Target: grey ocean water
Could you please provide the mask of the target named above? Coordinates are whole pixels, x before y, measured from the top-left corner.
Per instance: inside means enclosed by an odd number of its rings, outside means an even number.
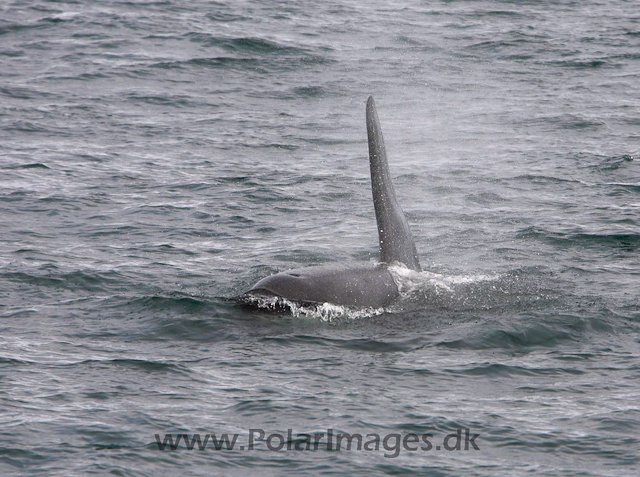
[[[69,1],[3,0],[0,9],[0,475],[325,475],[412,474],[447,476],[631,476],[640,473],[640,169],[640,10],[636,1],[611,0],[559,1]],[[377,235],[369,182],[364,107],[368,94],[376,98],[398,195],[411,225],[425,272],[399,306],[388,310],[347,310],[276,315],[239,308],[233,298],[267,274],[307,265],[377,259]],[[432,450],[336,450],[323,442],[316,451],[270,450],[263,441],[253,449],[159,450],[155,434],[237,433],[239,445],[258,427],[268,434],[307,433],[376,433],[383,437],[434,434]],[[434,446],[461,428],[477,434],[478,450],[445,451]]]

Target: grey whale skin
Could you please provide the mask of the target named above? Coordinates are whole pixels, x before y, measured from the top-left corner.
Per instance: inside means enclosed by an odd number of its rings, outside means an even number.
[[[399,291],[387,265],[398,262],[415,271],[421,271],[416,248],[407,221],[396,197],[390,175],[382,133],[373,97],[369,96],[366,107],[366,118],[373,199],[378,229],[381,264],[325,265],[291,270],[266,277],[258,282],[240,298],[248,304],[252,304],[252,298],[283,298],[292,302],[302,304],[322,304],[327,302],[331,304],[362,307],[381,307],[393,303],[399,296]]]

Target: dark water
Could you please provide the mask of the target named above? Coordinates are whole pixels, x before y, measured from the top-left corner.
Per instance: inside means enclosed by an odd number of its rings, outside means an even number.
[[[609,476],[637,476],[640,469],[640,169],[640,10],[634,1],[283,1],[237,2],[7,0],[0,3],[0,423],[0,474],[5,475],[366,475],[371,474]],[[239,308],[232,298],[269,273],[311,264],[376,260],[377,242],[368,173],[364,104],[369,93],[376,97],[399,198],[411,225],[425,270],[402,304],[387,310],[329,310],[326,314],[277,316]],[[252,450],[158,450],[155,433],[237,433],[240,445],[258,428],[270,433],[303,433],[342,432],[393,436],[433,434],[434,446],[461,428],[477,434],[479,450],[401,451],[331,450],[325,441],[316,451],[270,450],[263,441]]]

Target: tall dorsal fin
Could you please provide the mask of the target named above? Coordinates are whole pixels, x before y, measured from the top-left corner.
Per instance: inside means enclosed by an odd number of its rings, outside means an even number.
[[[414,241],[404,214],[397,200],[389,171],[384,141],[373,97],[371,96],[367,100],[366,115],[372,187],[374,205],[378,227],[381,261],[387,263],[397,261],[416,271],[420,271],[418,256]]]

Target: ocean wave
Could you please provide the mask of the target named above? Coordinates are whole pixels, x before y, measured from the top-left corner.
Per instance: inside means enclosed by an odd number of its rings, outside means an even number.
[[[570,233],[554,232],[538,227],[531,226],[517,232],[517,238],[539,238],[555,244],[566,246],[608,246],[625,249],[636,249],[640,244],[640,234],[631,232],[625,233]]]

